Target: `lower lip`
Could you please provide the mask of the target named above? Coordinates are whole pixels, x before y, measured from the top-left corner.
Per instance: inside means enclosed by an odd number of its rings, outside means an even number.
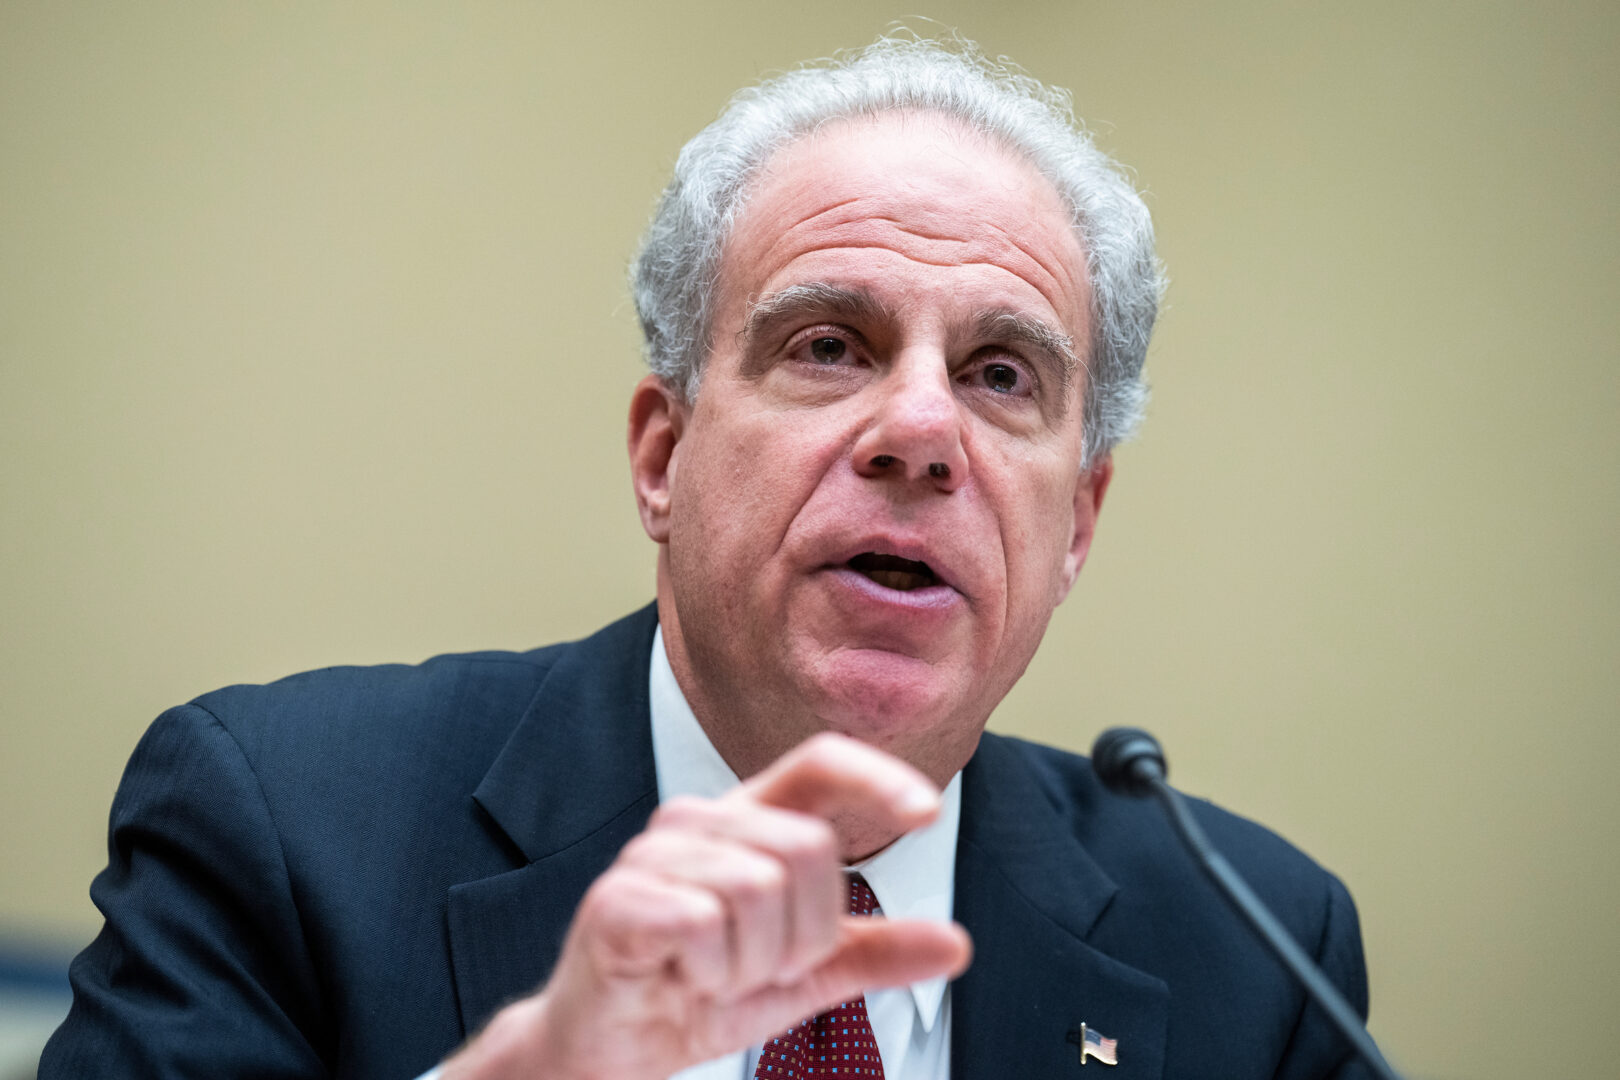
[[[881,585],[848,566],[830,566],[827,572],[844,587],[856,593],[864,600],[877,602],[893,608],[921,614],[944,613],[954,609],[964,598],[954,589],[944,584],[936,584],[907,591],[892,589]]]

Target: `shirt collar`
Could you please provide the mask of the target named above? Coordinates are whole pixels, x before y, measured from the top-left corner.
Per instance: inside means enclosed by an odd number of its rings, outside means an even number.
[[[950,920],[954,903],[954,871],[960,813],[961,775],[958,771],[943,791],[941,813],[932,824],[904,835],[888,847],[850,868],[864,875],[886,917]],[[656,775],[660,802],[679,796],[718,797],[740,782],[712,744],[691,709],[670,667],[660,627],[654,635],[649,676],[651,723]],[[931,1032],[938,1018],[947,980],[942,976],[911,984],[909,988],[924,1030]]]

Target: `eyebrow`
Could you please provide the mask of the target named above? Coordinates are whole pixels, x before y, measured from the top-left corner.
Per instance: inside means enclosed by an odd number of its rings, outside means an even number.
[[[1076,371],[1089,368],[1073,349],[1073,338],[1040,319],[1022,312],[1006,310],[988,310],[977,313],[973,322],[975,334],[979,338],[1017,347],[1034,354],[1033,359],[1056,377],[1060,391],[1058,416],[1065,411]]]
[[[782,327],[795,324],[809,317],[826,317],[868,326],[892,321],[892,310],[867,290],[823,282],[812,282],[790,286],[752,302],[739,335],[744,344],[744,374],[748,373],[761,340],[769,338]]]

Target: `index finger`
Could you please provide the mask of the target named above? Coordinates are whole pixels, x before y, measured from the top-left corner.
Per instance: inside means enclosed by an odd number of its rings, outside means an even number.
[[[847,736],[828,732],[813,736],[735,790],[729,797],[747,798],[771,806],[812,815],[831,822],[853,819],[896,836],[933,820],[940,807],[940,791],[930,780],[908,763]]]

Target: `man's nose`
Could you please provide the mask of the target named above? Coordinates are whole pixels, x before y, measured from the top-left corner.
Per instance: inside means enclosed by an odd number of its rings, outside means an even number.
[[[854,466],[858,474],[868,478],[895,477],[911,481],[924,480],[942,491],[953,491],[967,481],[969,466],[962,440],[963,419],[953,382],[942,358],[903,357],[873,389],[879,392],[874,415],[854,447]]]

